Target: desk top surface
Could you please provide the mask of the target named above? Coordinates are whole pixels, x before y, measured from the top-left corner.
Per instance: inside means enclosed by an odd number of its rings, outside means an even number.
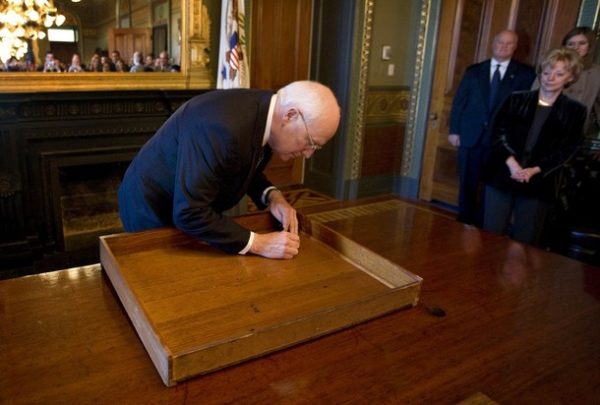
[[[239,402],[243,403],[304,402],[316,403],[369,402],[457,403],[479,392],[500,403],[538,401],[592,403],[600,397],[600,269],[471,228],[431,210],[399,200],[370,200],[358,202],[335,203],[303,209],[307,215],[424,278],[420,302],[414,309],[397,312],[313,341],[167,388],[162,383],[100,265],[95,265],[0,281],[0,402],[37,403],[65,402],[194,403]]]

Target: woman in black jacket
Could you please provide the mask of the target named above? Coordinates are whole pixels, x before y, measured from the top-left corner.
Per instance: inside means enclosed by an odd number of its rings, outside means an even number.
[[[539,90],[512,93],[504,102],[494,119],[492,155],[488,164],[485,199],[484,229],[497,233],[508,233],[512,217],[512,239],[531,244],[538,244],[545,219],[555,197],[556,186],[559,170],[573,154],[582,141],[582,128],[587,115],[586,107],[562,94],[564,88],[576,80],[582,68],[579,56],[571,50],[562,48],[552,50],[546,54],[537,69],[540,85]]]

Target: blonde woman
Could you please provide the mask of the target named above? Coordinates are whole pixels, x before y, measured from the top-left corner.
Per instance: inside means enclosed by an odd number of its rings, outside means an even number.
[[[577,53],[568,48],[553,49],[545,55],[537,69],[540,86],[539,90],[512,93],[504,102],[498,111],[493,127],[492,156],[488,165],[485,198],[484,229],[500,234],[509,233],[516,240],[531,244],[539,244],[541,231],[556,194],[556,183],[559,170],[573,154],[582,140],[582,131],[587,112],[584,105],[564,95],[563,91],[567,85],[576,81],[582,69],[582,63]]]

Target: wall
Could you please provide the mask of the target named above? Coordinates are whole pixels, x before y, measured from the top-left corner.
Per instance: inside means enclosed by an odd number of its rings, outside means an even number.
[[[369,61],[369,75],[368,82],[370,87],[387,86],[405,86],[412,82],[412,73],[415,41],[413,39],[413,34],[418,27],[419,20],[417,15],[420,5],[420,1],[414,0],[399,1],[395,0],[378,0],[375,4],[373,20],[371,50]],[[391,49],[390,60],[382,60],[382,45],[389,45]],[[394,75],[388,75],[388,67],[391,63],[394,67]]]

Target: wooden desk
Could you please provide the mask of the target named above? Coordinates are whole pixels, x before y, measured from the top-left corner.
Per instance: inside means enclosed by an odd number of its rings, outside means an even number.
[[[282,351],[168,388],[164,386],[99,265],[70,269],[0,282],[0,402],[17,403],[185,403],[455,403],[480,392],[501,403],[597,403],[600,393],[600,269],[470,228],[431,210],[398,200],[384,201],[374,199],[356,203],[335,203],[304,210],[308,214],[330,209],[330,213],[315,218],[424,278],[420,303],[416,308],[400,312]]]

